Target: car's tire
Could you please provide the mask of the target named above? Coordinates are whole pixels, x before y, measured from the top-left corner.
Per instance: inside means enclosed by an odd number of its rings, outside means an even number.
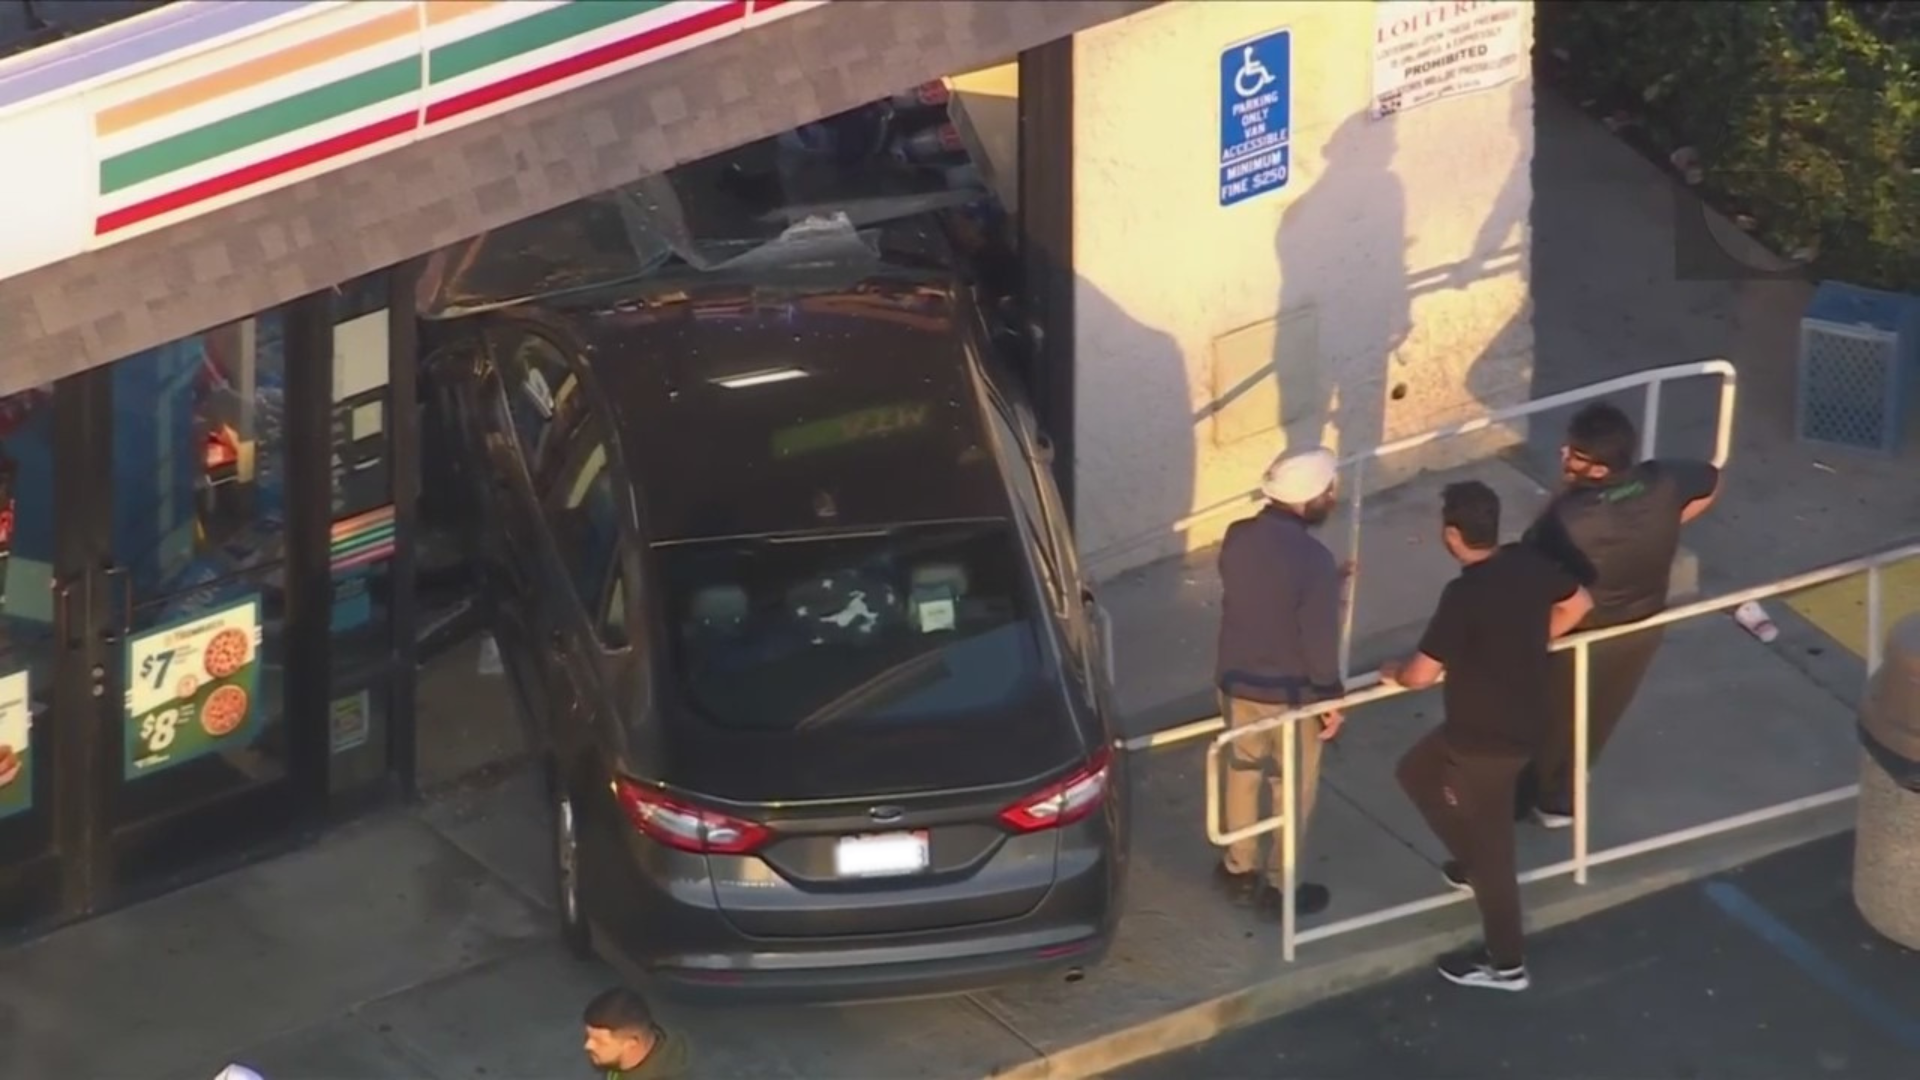
[[[556,907],[562,940],[573,955],[580,959],[590,959],[593,955],[591,927],[586,918],[580,898],[579,876],[580,852],[575,811],[567,786],[557,778],[550,786],[551,815],[553,828]]]

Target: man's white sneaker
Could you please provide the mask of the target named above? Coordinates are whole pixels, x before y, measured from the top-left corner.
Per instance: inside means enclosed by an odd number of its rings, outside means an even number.
[[[1459,986],[1517,992],[1526,990],[1531,985],[1525,965],[1509,968],[1496,967],[1484,950],[1472,950],[1443,956],[1438,963],[1439,975]]]

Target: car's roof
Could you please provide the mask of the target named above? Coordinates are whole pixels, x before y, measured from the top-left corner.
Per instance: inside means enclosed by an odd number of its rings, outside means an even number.
[[[989,446],[960,289],[952,282],[897,274],[824,288],[692,281],[680,288],[651,284],[560,312],[579,343],[619,430],[629,472],[641,494],[648,536],[656,542],[839,528],[871,528],[925,521],[1006,516],[1010,508],[1006,487]]]

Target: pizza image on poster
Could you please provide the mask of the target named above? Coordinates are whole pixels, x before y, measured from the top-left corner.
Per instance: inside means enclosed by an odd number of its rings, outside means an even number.
[[[0,677],[0,820],[30,810],[33,804],[32,755],[30,751],[31,715],[28,672],[23,670]]]
[[[125,660],[126,696],[123,733],[125,778],[137,778],[250,742],[258,721],[259,654],[262,638],[259,600],[257,596],[134,636],[128,641]]]

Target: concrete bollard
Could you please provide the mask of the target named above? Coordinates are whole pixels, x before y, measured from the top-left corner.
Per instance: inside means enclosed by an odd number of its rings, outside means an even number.
[[[1876,931],[1906,948],[1920,950],[1920,614],[1903,619],[1889,631],[1880,668],[1872,677],[1861,711],[1859,733],[1863,748],[1857,815],[1853,893],[1859,912]]]

